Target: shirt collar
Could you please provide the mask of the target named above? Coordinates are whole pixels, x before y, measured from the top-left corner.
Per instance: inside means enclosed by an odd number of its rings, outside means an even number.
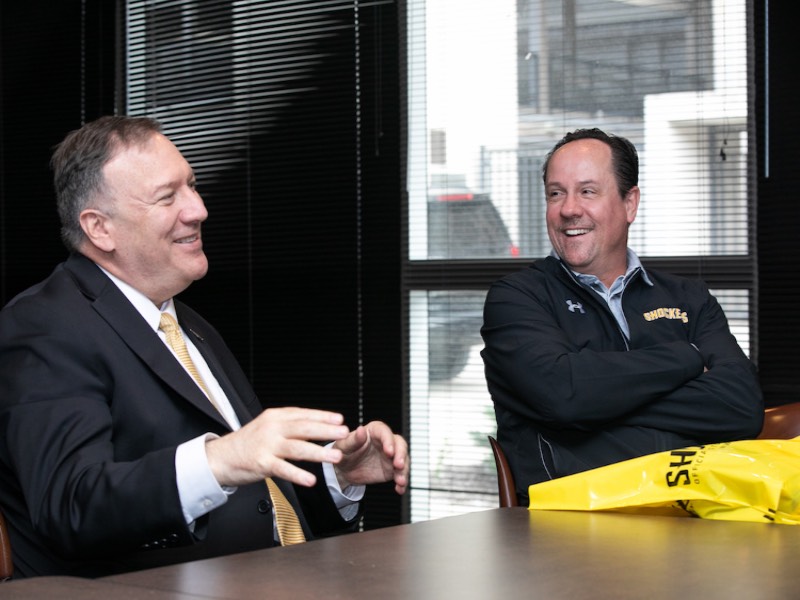
[[[162,312],[168,312],[177,320],[177,316],[172,298],[163,303],[161,307],[156,307],[154,303],[141,292],[112,274],[102,267],[98,267],[104,272],[126,297],[154,331],[158,331]]]

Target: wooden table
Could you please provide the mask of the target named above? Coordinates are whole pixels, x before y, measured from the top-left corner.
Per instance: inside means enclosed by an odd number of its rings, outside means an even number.
[[[292,547],[271,549],[91,580],[72,578],[41,578],[0,585],[0,598],[67,597],[71,598],[152,599],[210,598],[249,599],[259,598],[302,599],[500,599],[504,598],[589,599],[719,599],[800,598],[800,526],[710,521],[687,518],[606,513],[529,511],[524,508],[503,508],[320,540]]]
[[[562,598],[574,600],[585,598],[753,599],[800,598],[800,529],[796,526],[608,513],[529,511],[524,508],[503,508],[321,540],[297,546],[272,549],[110,577],[103,580],[131,586],[219,598],[254,598],[431,599]]]
[[[143,589],[138,586],[128,586],[102,580],[94,580],[76,577],[60,576],[42,577],[10,581],[0,584],[0,597],[4,600],[48,600],[52,599],[79,600],[138,600],[142,599],[153,600],[207,600],[208,596],[199,596],[187,594],[177,591],[167,591],[152,589]]]

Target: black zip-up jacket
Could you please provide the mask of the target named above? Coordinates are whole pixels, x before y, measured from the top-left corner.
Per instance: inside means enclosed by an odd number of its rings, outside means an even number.
[[[688,446],[756,437],[763,423],[763,401],[755,367],[738,346],[721,307],[703,282],[648,270],[649,285],[639,270],[625,289],[621,302],[631,335],[628,341],[605,302],[594,292],[582,286],[557,258],[548,257],[493,284],[488,292],[481,332],[486,346],[482,352],[488,386],[495,407],[498,439],[508,457],[521,503],[528,505],[528,485],[651,453]]]

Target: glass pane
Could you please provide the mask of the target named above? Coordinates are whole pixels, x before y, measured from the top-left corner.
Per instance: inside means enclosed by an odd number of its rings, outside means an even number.
[[[409,257],[413,260],[459,258],[540,257],[551,249],[544,226],[541,169],[545,154],[566,132],[582,127],[597,127],[632,139],[640,152],[642,203],[631,233],[631,244],[641,256],[738,255],[748,254],[748,181],[746,12],[744,0],[712,0],[637,2],[607,0],[563,1],[546,0],[411,0],[409,4]],[[479,236],[465,222],[483,223],[486,218],[504,225],[492,225]],[[473,203],[494,207],[492,211],[467,206]]]
[[[494,462],[486,436],[495,435],[496,427],[493,407],[486,388],[480,351],[483,346],[480,335],[485,291],[475,290],[412,292],[410,298],[411,329],[410,346],[411,421],[410,426],[412,473],[412,522],[497,506],[497,486]]]

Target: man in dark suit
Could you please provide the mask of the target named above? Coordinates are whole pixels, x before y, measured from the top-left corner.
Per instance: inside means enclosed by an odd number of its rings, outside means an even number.
[[[214,327],[174,297],[207,272],[207,260],[202,248],[201,225],[208,216],[189,164],[152,119],[105,116],[68,135],[52,157],[63,238],[72,255],[45,280],[16,297],[0,313],[0,500],[10,531],[17,577],[60,574],[97,576],[271,546],[280,543],[274,502],[264,478],[273,477],[299,518],[306,539],[354,529],[365,484],[393,481],[397,492],[403,494],[409,480],[407,442],[382,422],[372,422],[350,431],[338,413],[292,407],[262,409],[245,375]],[[179,362],[180,350],[172,350],[160,325],[164,313],[177,318],[192,364]]]

